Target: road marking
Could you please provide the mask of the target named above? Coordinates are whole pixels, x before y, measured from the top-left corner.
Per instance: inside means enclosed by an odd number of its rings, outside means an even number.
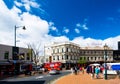
[[[40,76],[38,77],[35,78],[38,79],[45,77],[43,76]]]
[[[35,78],[38,79],[51,76],[52,75],[46,75],[44,76],[39,76]]]

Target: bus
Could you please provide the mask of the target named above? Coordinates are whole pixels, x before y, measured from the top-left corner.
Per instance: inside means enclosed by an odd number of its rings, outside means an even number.
[[[62,68],[62,63],[60,62],[51,62],[49,63],[44,63],[44,69],[48,71],[53,70],[51,69],[60,70],[62,69],[61,66]]]

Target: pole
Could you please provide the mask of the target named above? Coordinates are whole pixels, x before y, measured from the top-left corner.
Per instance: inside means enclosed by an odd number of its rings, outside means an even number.
[[[45,43],[44,46],[44,64],[46,62],[45,51]]]
[[[106,58],[107,54],[107,50],[105,50],[105,80],[107,80],[107,64],[106,63],[107,59]]]
[[[14,45],[16,48],[16,24],[15,27],[14,34],[15,32],[14,41]]]

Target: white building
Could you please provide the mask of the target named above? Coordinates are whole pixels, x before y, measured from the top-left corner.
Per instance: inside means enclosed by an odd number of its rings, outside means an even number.
[[[79,61],[83,59],[87,62],[104,62],[105,57],[104,54],[104,48],[102,47],[97,47],[99,46],[95,47],[89,47],[81,48],[80,45],[70,42],[63,42],[59,43],[55,43],[50,45],[51,46],[47,46],[43,49],[45,49],[45,62],[55,62],[70,63],[78,63]],[[107,53],[107,62],[112,62],[113,60],[113,49],[110,49],[108,46]]]

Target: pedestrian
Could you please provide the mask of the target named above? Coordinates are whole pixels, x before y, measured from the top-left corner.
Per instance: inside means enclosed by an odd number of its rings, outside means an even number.
[[[90,71],[90,65],[88,65],[86,69],[86,73],[88,73],[89,75]]]
[[[73,67],[71,67],[71,75],[73,75],[74,71]]]
[[[74,70],[75,75],[77,75],[77,67],[75,65]]]
[[[97,80],[99,77],[100,70],[98,65],[97,67],[96,65],[95,72]]]
[[[92,65],[91,68],[91,79],[94,79],[95,70],[95,66]]]

